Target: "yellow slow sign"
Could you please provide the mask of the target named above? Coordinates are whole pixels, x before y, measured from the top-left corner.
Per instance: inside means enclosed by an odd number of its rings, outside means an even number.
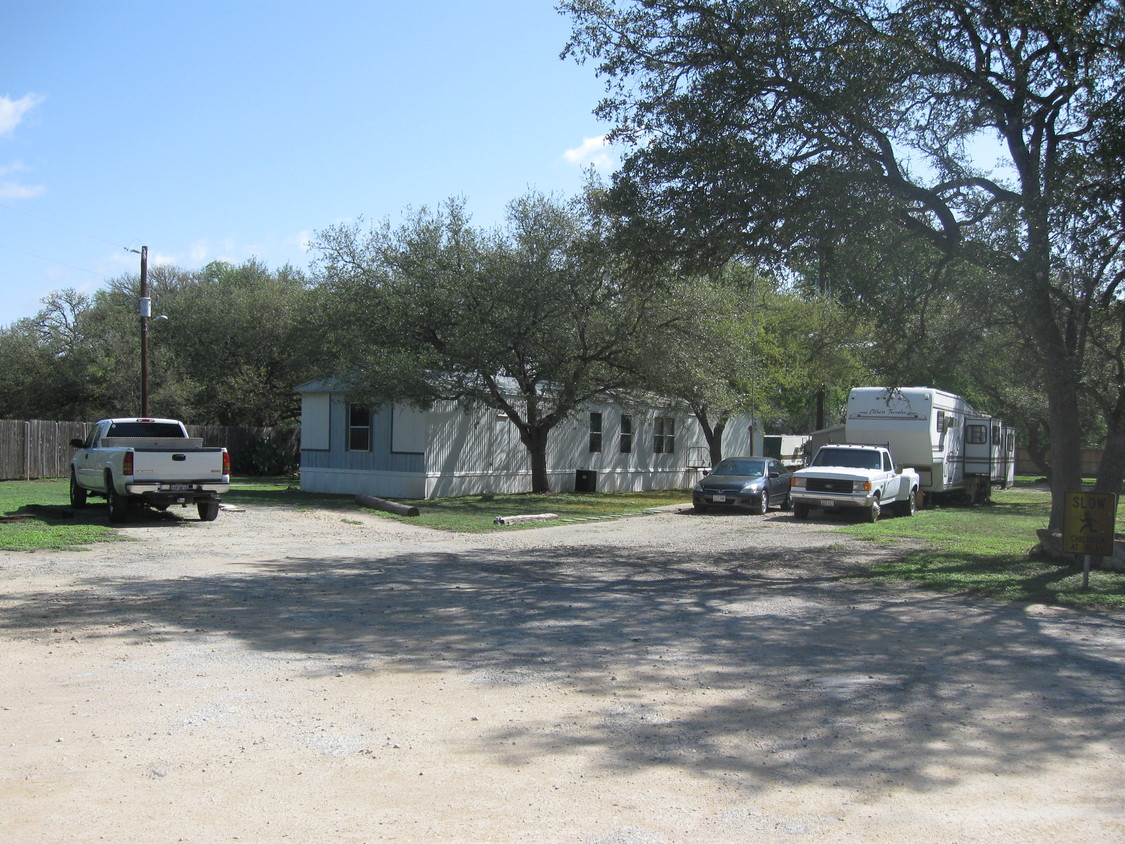
[[[1111,493],[1077,492],[1067,492],[1063,531],[1063,550],[1069,553],[1096,556],[1112,556],[1117,496]]]

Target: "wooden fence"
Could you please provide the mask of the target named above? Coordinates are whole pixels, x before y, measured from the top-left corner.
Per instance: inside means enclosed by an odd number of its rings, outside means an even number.
[[[1102,449],[1082,449],[1080,457],[1081,463],[1081,470],[1083,477],[1091,478],[1096,475],[1102,454]],[[1042,471],[1029,456],[1027,450],[1021,446],[1016,448],[1016,475],[1042,475]]]
[[[0,419],[0,480],[22,480],[65,477],[69,475],[70,460],[75,448],[70,443],[73,438],[85,439],[92,423],[57,421]],[[225,446],[231,454],[233,472],[244,474],[254,472],[253,467],[264,461],[263,449],[267,449],[274,455],[281,455],[283,463],[287,460],[295,467],[299,461],[299,428],[263,428],[187,425],[189,436],[202,437],[206,446]]]

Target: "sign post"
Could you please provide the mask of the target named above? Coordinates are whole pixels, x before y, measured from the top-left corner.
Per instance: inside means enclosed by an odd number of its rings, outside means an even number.
[[[1093,557],[1112,556],[1117,497],[1114,493],[1077,492],[1067,492],[1063,526],[1063,552],[1084,555],[1082,590],[1088,589],[1089,573]]]

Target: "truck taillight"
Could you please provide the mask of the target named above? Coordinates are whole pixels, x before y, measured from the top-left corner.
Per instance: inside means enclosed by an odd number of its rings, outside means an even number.
[[[228,452],[224,451],[222,457],[222,471],[224,475],[230,475],[230,457]]]
[[[130,476],[134,474],[134,454],[131,450],[124,454],[122,474]]]

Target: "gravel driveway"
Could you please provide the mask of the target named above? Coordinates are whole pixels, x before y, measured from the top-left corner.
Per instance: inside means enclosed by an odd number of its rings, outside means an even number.
[[[790,515],[698,515],[673,509],[632,519],[475,536],[443,534],[362,514],[258,508],[222,513],[215,523],[173,520],[127,523],[127,540],[75,552],[0,553],[0,839],[6,842],[302,841],[581,842],[585,844],[868,841],[1125,841],[1124,729],[1125,627],[1119,617],[930,594],[848,576],[863,562],[894,551],[842,537],[831,524],[795,521]]]

